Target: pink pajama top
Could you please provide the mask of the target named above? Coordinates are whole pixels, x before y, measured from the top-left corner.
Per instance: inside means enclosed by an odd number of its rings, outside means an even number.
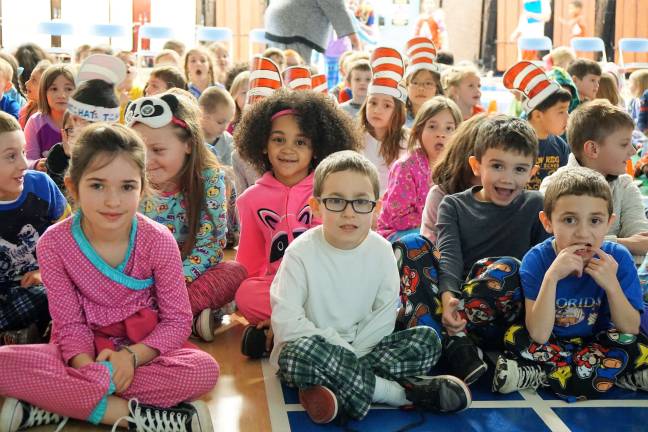
[[[390,169],[387,187],[383,200],[383,207],[377,222],[377,232],[387,239],[394,232],[409,230],[420,226],[426,198],[431,186],[431,172],[428,159],[423,149],[419,148],[410,154],[396,161]]]
[[[139,214],[134,217],[126,255],[122,263],[115,267],[110,266],[99,256],[83,233],[80,223],[82,216],[78,211],[75,215],[49,228],[38,242],[37,251],[43,281],[48,291],[49,308],[53,323],[52,341],[58,344],[65,362],[82,353],[95,357],[95,330],[115,323],[119,323],[143,309],[151,309],[157,312],[159,321],[155,327],[141,342],[158,351],[161,355],[182,347],[190,334],[192,316],[183,274],[182,262],[176,241],[167,228]]]

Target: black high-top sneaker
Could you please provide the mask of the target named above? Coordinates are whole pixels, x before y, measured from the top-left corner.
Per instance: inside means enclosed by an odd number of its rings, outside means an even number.
[[[33,427],[60,423],[55,432],[61,430],[67,422],[68,418],[44,410],[19,400],[12,398],[6,398],[0,413],[0,431],[5,432],[13,432],[28,429]]]
[[[457,377],[450,375],[440,375],[437,376],[412,377],[399,382],[405,389],[406,397],[416,408],[437,413],[452,413],[461,411],[469,407],[472,401],[470,391],[465,383]]]
[[[510,393],[524,389],[531,389],[535,390],[542,386],[544,387],[548,386],[547,376],[541,366],[536,364],[521,364],[516,361],[500,355],[497,361],[492,386],[492,391],[504,394]]]
[[[468,336],[447,336],[444,341],[443,354],[450,374],[455,376],[462,380],[466,385],[470,385],[479,379],[487,370],[487,366],[482,357],[480,350]]]
[[[200,400],[187,403],[182,403],[174,407],[166,408],[162,408],[140,404],[135,400],[130,400],[129,404],[130,416],[122,418],[128,422],[128,430],[140,432],[213,432],[213,427],[207,405]]]

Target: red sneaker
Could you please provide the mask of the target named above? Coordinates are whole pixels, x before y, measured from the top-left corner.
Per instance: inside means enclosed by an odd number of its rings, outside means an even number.
[[[338,411],[338,405],[336,396],[330,389],[324,386],[317,385],[299,390],[299,400],[302,405],[313,422],[319,424],[324,424],[329,423],[336,418]]]

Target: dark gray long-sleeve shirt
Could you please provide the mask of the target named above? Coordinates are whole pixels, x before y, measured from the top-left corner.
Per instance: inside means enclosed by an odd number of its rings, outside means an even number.
[[[266,10],[265,17],[265,27],[268,39],[277,42],[284,43],[301,42],[320,52],[325,51],[331,25],[339,38],[355,32],[350,12],[346,8],[344,0],[272,0]]]
[[[459,293],[463,282],[473,264],[479,259],[498,256],[512,256],[521,260],[529,249],[549,237],[541,224],[538,216],[543,207],[543,195],[536,191],[524,191],[507,206],[502,207],[489,202],[478,201],[474,196],[474,192],[480,190],[482,186],[476,186],[463,192],[445,196],[439,207],[437,222],[437,245],[441,253],[439,279],[440,292],[451,291]]]

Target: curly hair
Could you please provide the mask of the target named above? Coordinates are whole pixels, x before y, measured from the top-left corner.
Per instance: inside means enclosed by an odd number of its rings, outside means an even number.
[[[235,145],[241,157],[249,162],[256,168],[262,172],[270,171],[272,167],[266,153],[267,146],[272,124],[271,118],[275,113],[290,108],[298,113],[296,117],[299,127],[304,134],[310,138],[313,149],[313,158],[311,162],[311,169],[315,168],[320,161],[330,154],[343,150],[358,150],[362,139],[358,130],[354,125],[350,117],[337,107],[334,101],[328,96],[310,91],[289,92],[281,89],[269,97],[250,106],[246,110],[234,133],[234,139]]]

